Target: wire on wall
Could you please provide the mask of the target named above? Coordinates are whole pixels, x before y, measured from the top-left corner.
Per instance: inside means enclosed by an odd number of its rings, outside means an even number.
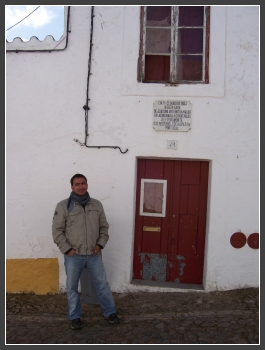
[[[7,29],[5,30],[8,31],[9,30],[23,21],[28,17],[39,8],[41,7],[39,5],[38,7],[34,9],[34,10],[21,20]]]
[[[93,42],[92,44],[93,30],[93,26],[94,10],[94,6],[92,6],[91,9],[91,18],[90,39],[90,46],[89,51],[88,68],[87,83],[86,98],[86,104],[82,107],[85,111],[85,142],[83,143],[76,139],[73,141],[78,142],[81,146],[85,146],[88,148],[99,148],[97,149],[104,148],[111,148],[116,149],[118,148],[122,154],[124,154],[129,150],[122,151],[120,147],[118,146],[88,146],[87,144],[87,140],[89,135],[88,130],[88,112],[90,109],[88,105],[90,99],[89,98],[89,81],[91,73],[91,62],[92,50]]]

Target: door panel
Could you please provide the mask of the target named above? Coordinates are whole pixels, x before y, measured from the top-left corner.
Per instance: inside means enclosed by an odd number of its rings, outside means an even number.
[[[197,235],[197,216],[193,215],[181,215],[180,218],[179,234],[178,245],[178,251],[184,256],[191,256],[195,255],[196,257]]]
[[[182,164],[182,171],[181,184],[187,184],[189,185],[194,184],[198,185],[200,182],[200,162],[194,161],[183,161]]]
[[[133,278],[138,279],[182,283],[194,283],[201,284],[203,275],[204,252],[206,221],[208,176],[209,163],[205,161],[188,161],[153,159],[139,159],[137,173],[136,204]],[[166,196],[161,195],[161,180],[166,180]],[[164,200],[166,203],[165,216],[161,216],[161,204]],[[145,192],[143,188],[143,179],[152,180],[151,184],[147,184]],[[141,198],[141,184],[145,194],[146,198]],[[143,206],[148,214],[144,213],[140,205],[141,200]]]
[[[160,233],[156,232],[143,232],[142,245],[142,251],[146,253],[160,254]]]
[[[193,215],[198,215],[199,203],[199,186],[190,185],[188,188],[189,188],[187,201],[188,203],[187,213]]]

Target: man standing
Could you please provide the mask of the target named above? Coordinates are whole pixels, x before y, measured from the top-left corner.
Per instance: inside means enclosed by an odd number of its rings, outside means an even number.
[[[82,312],[80,299],[78,291],[78,285],[81,274],[84,268],[87,268],[97,292],[97,296],[102,309],[104,318],[111,323],[119,323],[119,319],[116,313],[116,308],[107,279],[105,270],[101,256],[101,251],[105,246],[109,238],[108,231],[109,226],[101,202],[89,196],[88,189],[87,178],[81,174],[75,174],[70,181],[72,191],[70,197],[58,203],[54,213],[52,228],[53,241],[64,255],[64,262],[66,274],[66,286],[69,315],[72,329],[78,329],[82,328],[82,324],[81,320]]]

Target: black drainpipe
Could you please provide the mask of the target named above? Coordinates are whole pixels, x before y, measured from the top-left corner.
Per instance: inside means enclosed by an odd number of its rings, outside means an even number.
[[[82,107],[85,111],[85,142],[83,143],[76,139],[73,141],[78,142],[81,146],[85,146],[88,148],[99,148],[97,149],[104,148],[114,148],[114,149],[118,148],[122,154],[124,154],[129,150],[127,149],[123,152],[119,146],[88,146],[87,143],[87,139],[89,135],[88,132],[88,110],[90,110],[89,106],[88,105],[89,97],[88,93],[89,89],[89,80],[91,73],[90,74],[91,62],[92,48],[93,44],[92,43],[93,27],[94,7],[93,5],[91,8],[91,20],[90,39],[90,47],[89,52],[88,69],[87,84],[86,99],[86,104]]]

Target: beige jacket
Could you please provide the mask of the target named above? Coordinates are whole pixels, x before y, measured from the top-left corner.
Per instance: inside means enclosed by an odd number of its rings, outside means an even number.
[[[75,249],[77,254],[86,255],[93,254],[92,250],[96,244],[100,244],[104,248],[109,238],[108,231],[109,225],[107,221],[103,207],[100,201],[90,198],[90,200],[84,208],[76,202],[69,214],[67,208],[68,198],[58,203],[55,209],[52,227],[52,233],[54,242],[63,254],[71,248]]]

